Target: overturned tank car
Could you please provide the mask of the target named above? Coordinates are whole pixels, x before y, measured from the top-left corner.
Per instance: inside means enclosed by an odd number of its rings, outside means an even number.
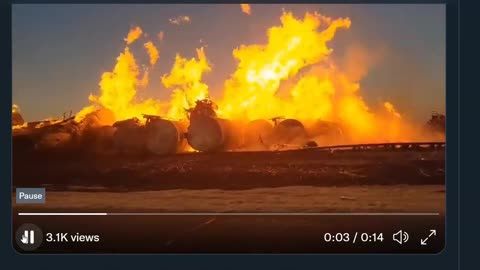
[[[209,100],[197,100],[195,108],[189,110],[189,117],[190,123],[187,132],[187,140],[189,144],[193,149],[204,152],[220,151],[225,150],[232,150],[238,148],[241,144],[241,128],[239,123],[223,119],[217,117],[214,109],[216,104]]]
[[[173,154],[184,151],[186,147],[185,135],[186,131],[186,123],[178,121],[172,121],[160,118],[159,116],[143,115],[147,120],[145,128],[146,143],[146,149],[150,152],[154,154],[160,155]]]
[[[58,123],[43,126],[32,130],[32,134],[35,138],[35,148],[38,150],[47,150],[56,148],[65,150],[73,147],[79,134],[79,128],[72,117],[62,121]]]
[[[241,144],[241,140],[240,127],[234,122],[224,119],[201,115],[197,115],[190,117],[190,124],[187,133],[187,139],[190,146],[196,150],[204,152],[209,152],[223,150],[232,150],[238,148]]]
[[[101,153],[109,153],[113,151],[113,138],[116,128],[112,126],[115,121],[115,118],[113,112],[107,109],[100,109],[86,115],[85,118],[80,121],[79,126],[81,130],[81,135],[79,138],[79,145],[81,150],[98,154]]]
[[[279,118],[274,118],[275,126],[273,131],[272,140],[273,143],[279,145],[303,145],[308,139],[307,133],[305,128],[303,124],[299,121],[295,119],[287,119],[283,120]]]
[[[249,122],[245,126],[243,132],[243,140],[244,148],[248,150],[265,150],[269,148],[271,144],[272,136],[274,129],[272,122],[262,119],[258,119]]]
[[[113,138],[116,130],[116,128],[112,126],[100,126],[98,127],[94,127],[84,130],[80,138],[80,143],[82,150],[94,153],[101,154],[109,153],[113,152],[114,146]]]
[[[141,125],[140,121],[136,118],[129,119],[115,122],[113,127],[117,128],[116,129],[113,135],[113,144],[115,152],[123,154],[139,154],[145,152],[145,126]]]

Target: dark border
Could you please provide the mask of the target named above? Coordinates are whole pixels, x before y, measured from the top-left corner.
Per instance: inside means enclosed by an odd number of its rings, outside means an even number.
[[[435,255],[285,255],[220,255],[100,255],[54,255],[21,255],[16,253],[11,244],[11,146],[11,125],[12,81],[11,4],[36,3],[41,1],[27,0],[9,1],[0,5],[0,26],[4,39],[0,46],[0,69],[2,73],[0,100],[0,149],[2,149],[0,156],[2,177],[1,184],[0,207],[8,214],[1,219],[2,228],[8,228],[1,231],[0,251],[4,263],[8,269],[65,269],[133,269],[138,268],[140,263],[146,267],[175,269],[182,268],[188,269],[209,268],[248,269],[252,268],[267,269],[271,268],[280,269],[326,268],[341,269],[458,269],[459,241],[458,235],[459,217],[459,157],[458,152],[459,140],[459,91],[458,26],[459,2],[455,0],[408,0],[404,1],[394,0],[367,0],[363,1],[349,0],[332,1],[318,0],[299,1],[299,3],[411,3],[446,3],[447,21],[447,54],[446,58],[447,66],[447,132],[447,203],[446,246],[442,253]],[[143,0],[137,2],[132,0],[86,0],[81,3],[236,3],[240,1],[201,1],[185,0],[181,1]],[[293,1],[278,1],[259,0],[255,1],[242,1],[246,3],[292,3]],[[79,3],[78,1],[58,0],[47,0],[42,3]]]

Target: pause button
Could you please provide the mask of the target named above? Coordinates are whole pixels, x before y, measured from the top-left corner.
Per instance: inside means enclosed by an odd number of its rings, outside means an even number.
[[[42,244],[43,240],[43,233],[41,229],[37,225],[33,224],[28,224],[28,223],[20,226],[17,230],[15,236],[16,243],[19,248],[25,251],[32,251],[38,248]]]

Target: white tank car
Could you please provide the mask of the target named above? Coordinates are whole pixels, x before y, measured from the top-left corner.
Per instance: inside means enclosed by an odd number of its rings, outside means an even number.
[[[289,144],[302,145],[308,140],[307,133],[303,124],[299,121],[295,119],[286,119],[276,124],[274,128],[273,135],[273,142],[277,144]]]
[[[190,146],[196,150],[204,152],[208,152],[226,150],[232,150],[238,148],[241,143],[241,127],[237,123],[224,119],[202,115],[192,115],[190,119],[190,124],[187,131],[187,140]]]
[[[95,127],[89,128],[84,130],[81,137],[81,141],[80,145],[82,146],[83,151],[91,152],[96,153],[107,153],[113,151],[113,137],[115,133],[116,128],[112,126],[102,126],[100,127]]]
[[[186,142],[184,138],[184,135],[186,131],[186,124],[182,122],[172,121],[167,120],[158,118],[148,118],[145,128],[146,134],[146,147],[149,152],[159,155],[172,154],[184,151],[185,150]]]
[[[245,149],[259,150],[263,150],[268,149],[271,143],[271,137],[273,133],[274,128],[272,122],[262,119],[258,119],[249,122],[244,128],[243,137]]]
[[[33,130],[33,135],[36,139],[36,149],[40,150],[44,150],[56,148],[60,148],[73,147],[77,141],[76,139],[79,133],[79,129],[76,123],[71,118],[60,123],[49,125],[39,128]]]
[[[56,132],[49,132],[45,134],[42,135],[36,145],[36,149],[41,150],[45,150],[49,149],[62,147],[66,146],[72,141],[72,137],[73,137],[71,133],[63,131],[60,131]]]
[[[116,122],[114,126],[116,130],[113,136],[113,140],[114,148],[117,153],[134,154],[138,154],[144,152],[145,148],[145,127],[141,125],[137,118]]]

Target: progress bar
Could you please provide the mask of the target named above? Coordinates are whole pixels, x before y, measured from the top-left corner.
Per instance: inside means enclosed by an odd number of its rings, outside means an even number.
[[[102,213],[98,212],[94,213],[61,213],[54,212],[50,213],[18,213],[19,216],[439,216],[441,213],[378,213],[374,212],[356,213],[316,213],[312,212],[296,213],[295,212],[291,213],[278,213],[272,212],[268,213],[256,212],[247,213],[235,212],[225,212],[185,213],[175,213],[173,212],[169,213],[167,212],[159,213]]]

